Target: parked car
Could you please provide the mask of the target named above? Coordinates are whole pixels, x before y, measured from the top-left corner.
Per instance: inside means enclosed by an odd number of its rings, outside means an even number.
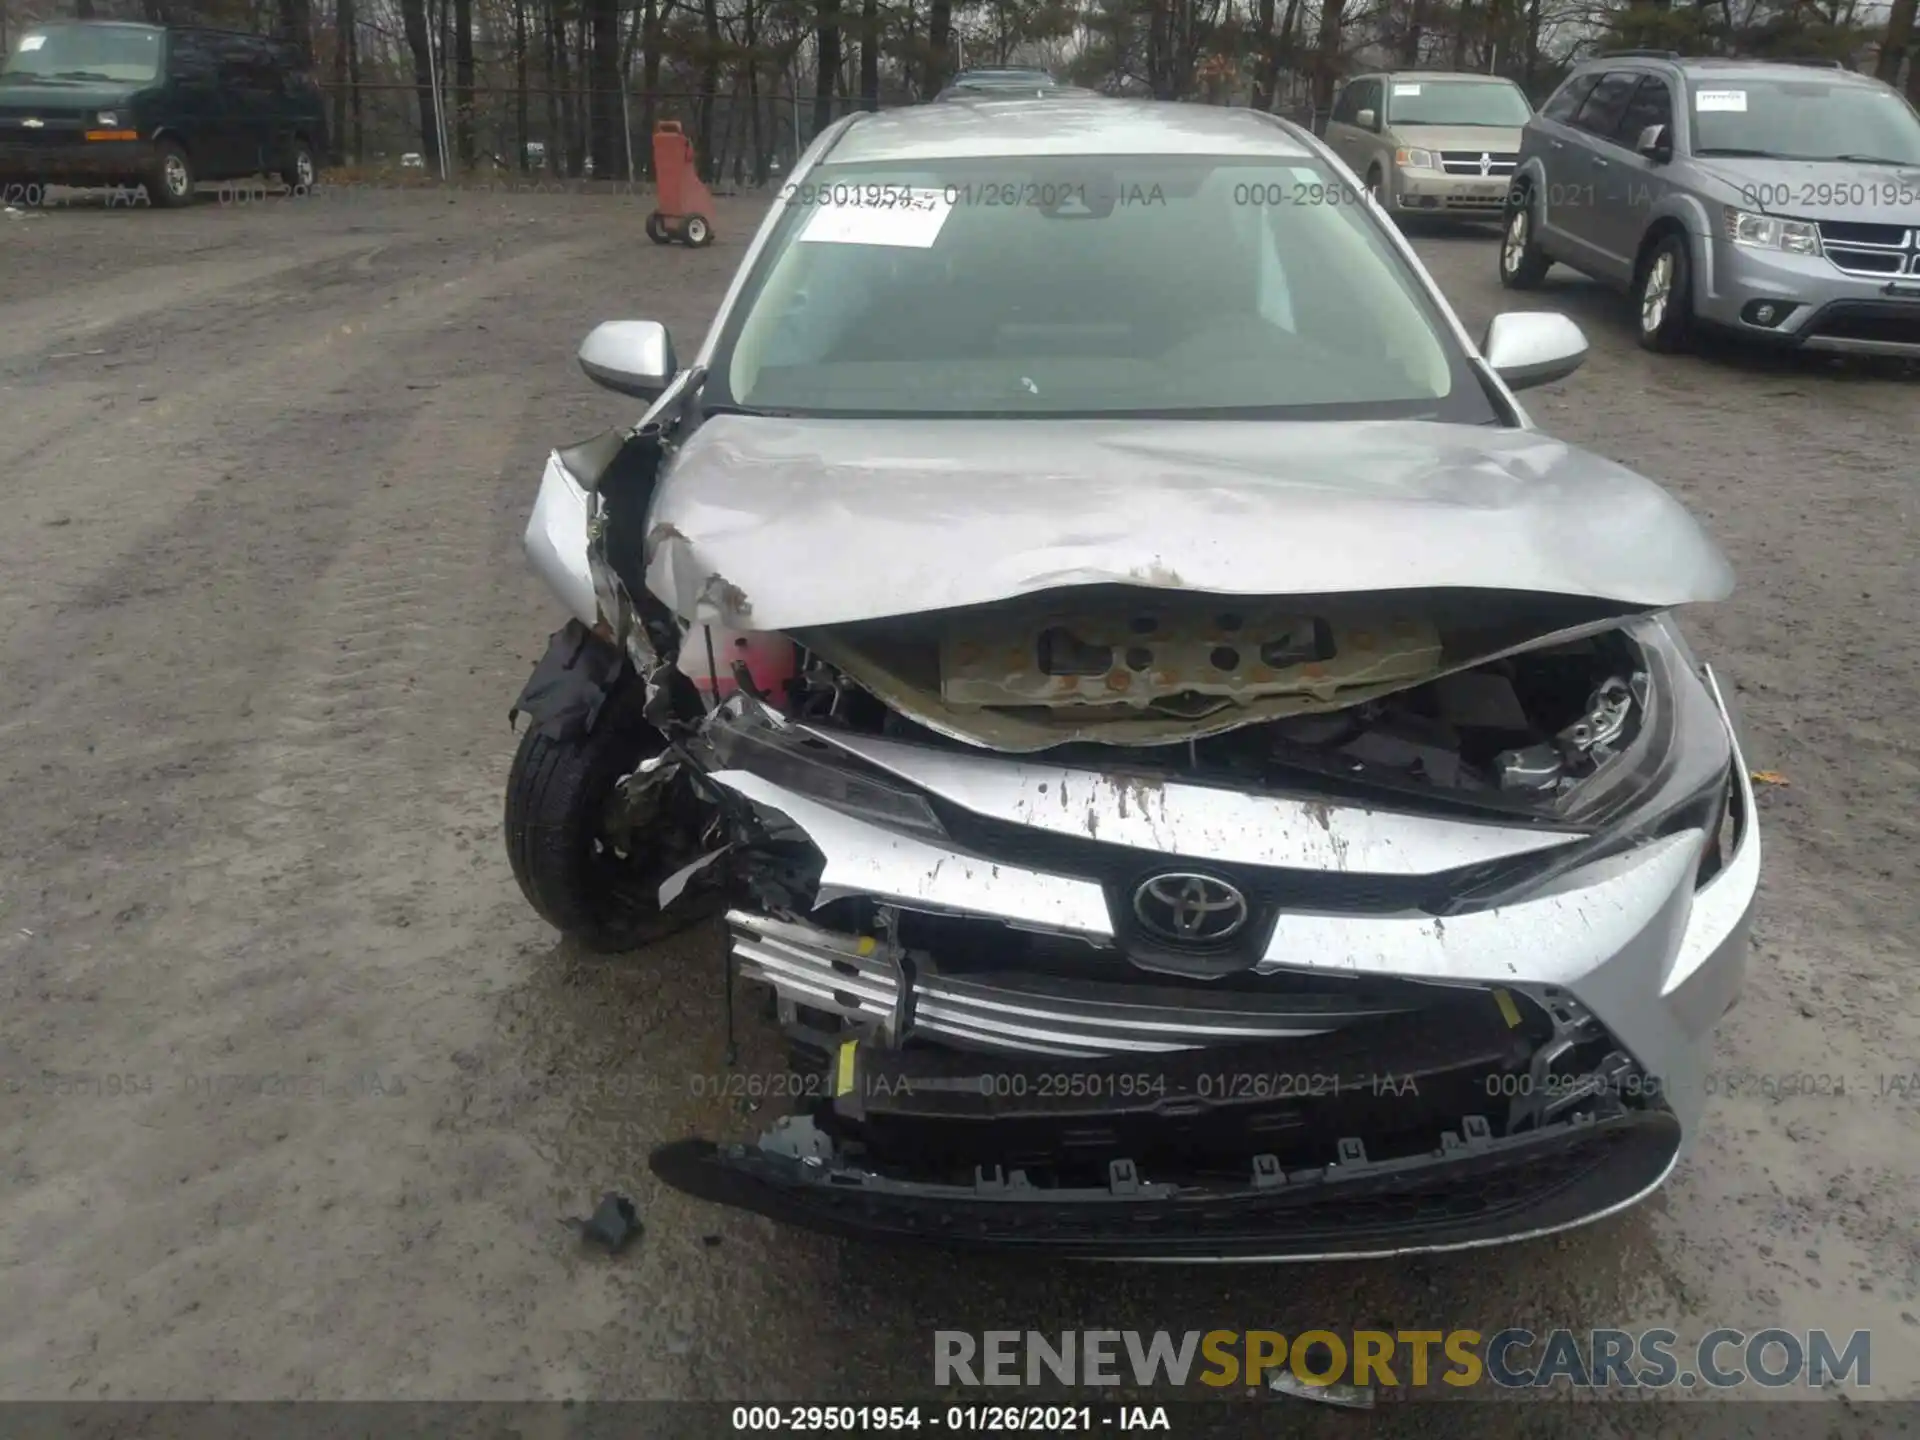
[[[1349,82],[1337,98],[1325,128],[1325,139],[1390,213],[1500,218],[1517,157],[1521,132],[1532,111],[1524,91],[1508,80],[1483,75],[1418,71],[1362,75]]]
[[[1693,58],[1640,50],[1605,56],[1576,69],[1527,127],[1507,209],[1499,275],[1508,289],[1532,290],[1556,261],[1630,293],[1641,344],[1658,352],[1683,349],[1703,324],[1761,343],[1818,351],[1920,357],[1920,113],[1892,87],[1835,66]]]
[[[400,166],[405,169],[425,169],[425,164],[423,155],[417,152],[406,152],[400,156]]]
[[[199,183],[269,174],[298,189],[313,185],[327,140],[323,96],[292,46],[253,35],[195,27],[105,22],[60,22],[29,27],[0,68],[0,185],[144,186],[155,206],[189,204]]]
[[[1134,1258],[1300,1258],[1442,1249],[1547,1233],[1624,1208],[1658,1188],[1701,1125],[1710,1033],[1739,993],[1761,850],[1728,692],[1669,612],[1730,593],[1728,564],[1691,515],[1652,481],[1535,430],[1514,392],[1573,372],[1586,343],[1564,315],[1501,314],[1476,346],[1404,239],[1310,132],[1251,109],[1055,99],[863,113],[829,127],[794,168],[795,204],[772,207],[698,353],[683,361],[661,323],[615,320],[586,337],[579,362],[598,384],[650,402],[638,420],[549,457],[524,543],[570,615],[513,707],[528,723],[507,782],[505,841],[532,908],[584,947],[622,951],[724,910],[735,976],[766,988],[795,1061],[779,1092],[794,1104],[752,1145],[677,1140],[652,1153],[655,1174],[690,1194],[833,1232]]]
[[[1053,75],[1044,69],[1023,68],[972,69],[957,73],[936,96],[936,101],[968,97],[985,98],[999,98],[1031,96],[1061,88]]]

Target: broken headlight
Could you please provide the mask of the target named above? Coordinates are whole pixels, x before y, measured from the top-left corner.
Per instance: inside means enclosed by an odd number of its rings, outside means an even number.
[[[1450,897],[1450,910],[1475,910],[1523,900],[1555,880],[1595,862],[1689,829],[1712,833],[1726,812],[1734,756],[1726,719],[1709,688],[1659,621],[1642,621],[1623,627],[1641,653],[1646,682],[1635,697],[1641,711],[1637,731],[1565,797],[1563,815],[1570,822],[1592,827],[1578,842],[1543,853],[1537,865],[1520,870],[1504,869],[1483,884],[1466,886]]]

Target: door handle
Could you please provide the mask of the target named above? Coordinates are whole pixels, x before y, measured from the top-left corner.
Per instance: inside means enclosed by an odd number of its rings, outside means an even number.
[[[1608,168],[1609,163],[1606,159],[1595,156],[1592,161],[1593,168],[1598,169],[1603,169]]]
[[[1565,149],[1565,142],[1558,139],[1550,140],[1551,148],[1557,151]]]

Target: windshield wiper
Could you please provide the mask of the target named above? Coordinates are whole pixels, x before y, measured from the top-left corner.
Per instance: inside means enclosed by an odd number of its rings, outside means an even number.
[[[54,72],[50,78],[82,80],[112,81],[114,77],[100,72],[96,72],[80,70],[70,70],[68,71]]]
[[[1710,147],[1708,148],[1697,148],[1692,152],[1697,156],[1746,158],[1761,158],[1779,160],[1790,160],[1794,157],[1763,149],[1732,147]]]
[[[1833,161],[1893,166],[1905,168],[1920,168],[1920,160],[1901,160],[1889,157],[1859,154],[1842,154],[1831,157]]]

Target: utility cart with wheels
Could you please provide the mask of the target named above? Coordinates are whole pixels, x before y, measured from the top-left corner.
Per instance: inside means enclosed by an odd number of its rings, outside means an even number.
[[[677,121],[658,122],[652,139],[658,207],[646,219],[646,234],[654,243],[663,245],[676,240],[696,248],[711,243],[713,236],[713,198],[700,179],[691,141]]]

